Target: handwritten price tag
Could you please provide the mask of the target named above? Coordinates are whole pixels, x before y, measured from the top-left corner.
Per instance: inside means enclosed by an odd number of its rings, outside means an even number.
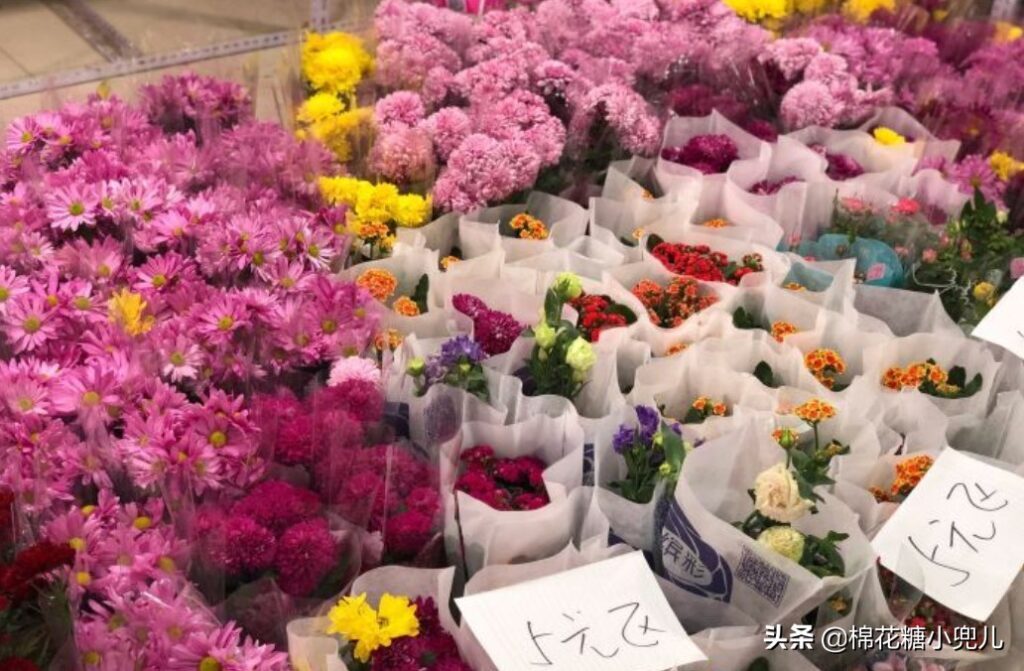
[[[1024,360],[1024,278],[1016,282],[991,310],[971,333],[972,336],[1004,347]]]
[[[910,495],[883,527],[872,543],[883,565],[943,605],[975,620],[986,621],[1011,585],[1024,563],[1024,537],[1020,532],[1020,520],[1024,510],[1024,478],[948,448],[941,454]]]
[[[521,671],[533,669],[556,671],[660,671],[707,659],[689,638],[671,609],[641,553],[636,552],[520,584],[461,598],[456,601],[468,625],[499,671]]]

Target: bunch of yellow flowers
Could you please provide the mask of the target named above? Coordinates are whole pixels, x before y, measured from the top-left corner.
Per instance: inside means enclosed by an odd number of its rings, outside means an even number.
[[[725,4],[731,8],[738,16],[751,23],[758,23],[771,30],[777,30],[781,28],[784,21],[796,15],[813,15],[818,13],[827,5],[827,0],[724,0]]]
[[[313,93],[300,108],[297,115],[300,137],[310,135],[324,143],[342,162],[352,159],[351,135],[370,119],[370,109],[357,106],[356,88],[373,69],[373,59],[359,38],[339,31],[325,34],[310,33],[306,37],[302,50],[302,73]]]
[[[329,624],[326,630],[328,634],[338,634],[354,645],[352,652],[354,659],[364,663],[369,662],[373,652],[382,647],[389,647],[394,639],[419,635],[419,622],[416,616],[416,606],[406,597],[383,594],[376,610],[367,603],[367,595],[364,593],[356,596],[342,598],[328,613]]]
[[[388,183],[375,183],[347,176],[334,177],[321,177],[319,183],[322,196],[333,205],[344,205],[348,208],[345,232],[358,238],[359,243],[353,246],[354,250],[368,259],[384,257],[389,253],[395,241],[395,231],[397,227],[415,228],[424,225],[432,214],[432,202],[430,198],[414,194],[401,194],[395,185]]]

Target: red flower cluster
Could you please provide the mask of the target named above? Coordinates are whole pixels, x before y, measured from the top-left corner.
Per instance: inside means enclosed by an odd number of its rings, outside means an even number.
[[[603,330],[625,326],[630,323],[626,315],[627,309],[613,302],[608,296],[583,293],[577,298],[570,301],[570,305],[579,313],[576,327],[589,342],[597,342]]]
[[[650,318],[655,325],[667,328],[678,326],[691,316],[717,302],[718,298],[714,293],[702,294],[700,285],[692,277],[679,277],[673,279],[665,289],[652,280],[642,280],[633,287],[632,292],[644,305]]]
[[[754,253],[745,255],[740,264],[730,262],[725,254],[712,250],[708,245],[690,245],[682,243],[660,242],[650,251],[665,267],[674,273],[691,277],[704,281],[726,282],[735,285],[747,274],[764,270],[761,255]]]
[[[455,483],[455,489],[471,496],[498,510],[531,510],[543,507],[550,502],[543,480],[542,473],[546,466],[542,461],[534,457],[500,458],[495,457],[493,448],[487,445],[479,445],[462,452],[461,459],[465,469]]]
[[[45,585],[51,573],[59,568],[71,565],[74,559],[74,550],[66,544],[56,544],[43,539],[19,551],[11,563],[0,567],[0,612],[32,597],[40,586]]]

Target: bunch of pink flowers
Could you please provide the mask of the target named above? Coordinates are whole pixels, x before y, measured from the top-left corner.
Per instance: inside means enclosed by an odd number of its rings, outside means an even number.
[[[321,206],[314,176],[334,169],[333,159],[319,145],[297,142],[282,128],[252,120],[250,100],[239,86],[186,74],[143,89],[139,105],[103,96],[14,120],[7,129],[0,161],[0,439],[10,447],[0,455],[0,482],[17,494],[20,508],[73,544],[77,559],[69,580],[73,596],[85,596],[75,618],[78,647],[96,651],[106,669],[134,667],[135,649],[147,668],[198,668],[204,656],[245,658],[256,660],[250,668],[284,669],[283,656],[242,638],[237,627],[222,627],[187,595],[179,570],[186,556],[159,500],[182,502],[215,491],[244,491],[265,477],[270,460],[247,397],[262,385],[280,383],[301,387],[326,372],[336,357],[363,352],[377,330],[380,309],[365,291],[331,276],[347,253],[343,211]],[[154,631],[145,644],[135,627]]]

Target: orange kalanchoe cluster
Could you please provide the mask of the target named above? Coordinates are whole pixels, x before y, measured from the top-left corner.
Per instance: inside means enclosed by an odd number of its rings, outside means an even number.
[[[936,363],[927,361],[913,362],[905,368],[894,366],[886,370],[882,378],[882,384],[886,387],[897,391],[906,388],[918,388],[927,382],[935,386],[940,393],[955,393],[960,389],[955,385],[948,384],[948,372]]]
[[[403,340],[402,334],[397,329],[389,328],[376,334],[374,338],[374,347],[379,353],[388,350],[394,351],[400,346]]]
[[[796,291],[805,291],[806,287],[801,284],[797,282],[789,282],[782,286],[787,290]]]
[[[631,235],[634,240],[640,241],[646,233],[645,227],[638,227],[633,230]]]
[[[706,221],[702,224],[704,227],[711,228],[724,228],[732,225],[725,219],[721,218],[713,218]]]
[[[723,402],[716,402],[706,396],[700,396],[695,399],[691,405],[692,408],[700,412],[705,412],[710,408],[710,415],[717,416],[725,416],[727,412],[727,405]]]
[[[385,302],[395,293],[398,285],[398,281],[394,274],[385,269],[379,268],[371,268],[360,274],[356,280],[356,284],[365,289],[378,301]]]
[[[793,414],[809,424],[816,425],[821,422],[835,417],[836,413],[835,407],[825,401],[818,399],[812,399],[793,409]]]
[[[927,455],[915,455],[895,465],[896,474],[888,492],[876,487],[869,488],[878,502],[901,502],[911,493],[934,463],[933,458]]]
[[[446,271],[450,269],[450,267],[461,260],[459,257],[451,255],[444,257],[440,259],[439,264],[442,271]]]
[[[791,323],[784,321],[777,321],[771,324],[771,335],[777,342],[782,342],[786,336],[791,335],[798,332],[797,327]]]
[[[421,315],[420,309],[416,302],[407,296],[401,296],[396,299],[392,305],[393,311],[399,315],[408,317]]]
[[[805,364],[807,368],[823,386],[829,389],[835,389],[837,377],[844,374],[847,369],[845,361],[834,349],[820,348],[812,351],[805,355]]]
[[[669,346],[666,350],[664,356],[671,356],[686,350],[688,346],[688,344],[684,342],[679,342]]]
[[[633,287],[632,292],[641,302],[647,310],[649,317],[655,325],[667,328],[678,326],[691,316],[718,302],[718,297],[712,293],[703,293],[700,284],[691,277],[676,277],[664,288],[654,281],[645,279],[640,281]]]
[[[538,240],[544,240],[548,238],[549,232],[547,227],[544,222],[537,218],[525,213],[521,213],[513,217],[509,223],[509,227],[513,232],[513,236],[521,239]]]

